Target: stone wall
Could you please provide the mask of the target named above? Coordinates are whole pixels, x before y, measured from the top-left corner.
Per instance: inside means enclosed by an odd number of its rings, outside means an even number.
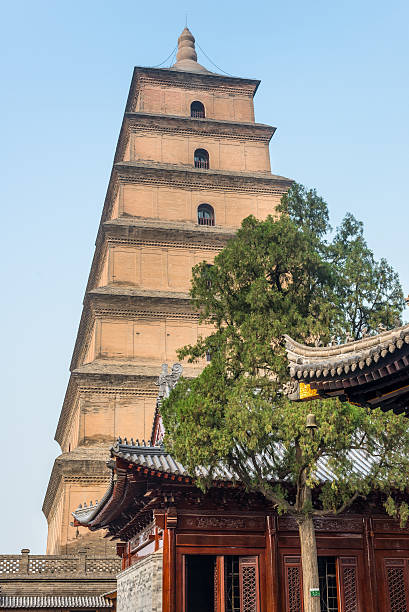
[[[121,573],[117,577],[117,612],[162,612],[162,551],[160,550],[145,557]]]
[[[21,555],[0,555],[0,590],[2,595],[17,596],[70,596],[79,595],[83,596],[98,595],[114,590],[116,586],[116,575],[120,571],[121,561],[118,557],[98,557],[88,555],[84,550],[75,555],[30,555],[28,549],[23,549]]]

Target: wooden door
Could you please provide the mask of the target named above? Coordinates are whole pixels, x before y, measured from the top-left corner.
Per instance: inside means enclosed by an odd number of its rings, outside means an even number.
[[[214,612],[260,612],[259,571],[258,556],[217,556],[215,560],[214,569]]]
[[[357,557],[339,557],[337,565],[338,573],[339,596],[340,610],[342,612],[359,612],[358,578],[357,561]]]

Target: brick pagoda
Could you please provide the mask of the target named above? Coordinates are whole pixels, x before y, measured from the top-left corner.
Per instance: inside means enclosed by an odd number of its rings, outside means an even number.
[[[65,554],[75,552],[87,545],[94,554],[109,553],[113,545],[100,535],[73,525],[71,513],[81,504],[101,499],[111,476],[106,464],[110,447],[118,436],[131,436],[146,440],[150,438],[157,393],[156,381],[162,364],[177,361],[176,349],[193,342],[207,330],[199,325],[197,313],[192,309],[188,293],[192,266],[203,260],[210,262],[250,213],[261,219],[274,212],[276,205],[291,183],[289,179],[270,174],[269,143],[276,128],[255,123],[253,98],[260,81],[212,74],[198,63],[192,34],[186,27],[179,38],[176,64],[167,70],[135,67],[103,210],[80,323],[71,364],[71,374],[55,437],[63,453],[55,460],[43,507],[49,525],[47,554]],[[185,376],[195,376],[204,364],[183,367]]]

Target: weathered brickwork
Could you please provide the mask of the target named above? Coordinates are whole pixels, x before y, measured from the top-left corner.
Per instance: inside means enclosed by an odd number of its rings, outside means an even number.
[[[118,574],[117,583],[117,612],[161,612],[162,608],[162,551],[158,551],[143,558],[126,570]]]

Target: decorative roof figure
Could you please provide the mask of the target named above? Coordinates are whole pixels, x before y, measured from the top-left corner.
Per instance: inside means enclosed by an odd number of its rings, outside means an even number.
[[[159,386],[158,397],[159,401],[169,396],[170,392],[175,386],[183,371],[183,367],[179,363],[175,363],[172,367],[171,373],[168,373],[168,364],[162,364],[162,370],[157,382],[157,386]]]
[[[197,55],[195,49],[195,38],[187,27],[185,27],[178,39],[178,49],[176,58],[176,62],[172,67],[173,70],[177,70],[191,72],[209,73],[210,72],[197,62]]]

